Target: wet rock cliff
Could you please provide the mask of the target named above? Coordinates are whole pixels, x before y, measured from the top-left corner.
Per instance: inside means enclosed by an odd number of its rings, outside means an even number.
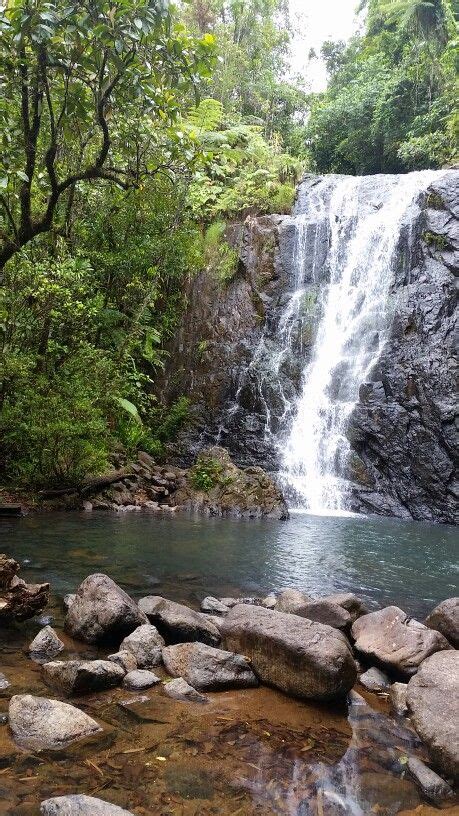
[[[294,218],[274,215],[252,218],[228,228],[227,239],[239,252],[239,267],[233,279],[223,286],[210,272],[204,272],[189,283],[186,310],[178,333],[169,350],[171,359],[160,384],[161,398],[168,403],[182,393],[191,397],[191,422],[169,453],[179,465],[189,465],[201,448],[216,443],[228,449],[236,463],[243,466],[260,465],[274,473],[279,467],[279,440],[292,419],[300,392],[303,372],[310,358],[321,314],[320,295],[328,281],[327,255],[329,235],[319,229],[304,260],[304,278],[299,321],[285,322],[286,306],[295,288],[295,255],[299,250]],[[346,430],[352,448],[345,474],[351,484],[349,510],[447,522],[457,521],[457,484],[454,471],[456,440],[455,411],[455,379],[456,361],[454,335],[456,279],[459,269],[459,171],[450,171],[437,175],[418,203],[413,220],[402,229],[390,293],[391,325],[385,347],[367,382],[362,382],[358,400]],[[318,178],[308,177],[301,195],[312,194]],[[279,343],[282,333],[289,332],[288,343]]]

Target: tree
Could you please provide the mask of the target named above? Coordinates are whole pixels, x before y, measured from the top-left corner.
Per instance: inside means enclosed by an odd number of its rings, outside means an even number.
[[[119,0],[115,3],[93,0],[78,3],[46,0],[10,0],[0,15],[0,137],[3,149],[0,161],[0,269],[21,248],[37,236],[53,229],[65,233],[68,228],[78,185],[99,181],[126,189],[139,186],[144,178],[170,171],[193,157],[173,126],[185,96],[195,92],[200,78],[208,74],[214,39],[209,33],[198,39],[190,37],[182,26],[173,26],[166,0]]]

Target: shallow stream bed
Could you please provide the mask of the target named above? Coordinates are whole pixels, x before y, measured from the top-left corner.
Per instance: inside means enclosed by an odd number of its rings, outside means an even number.
[[[144,816],[241,816],[283,814],[290,816],[393,816],[397,814],[425,816],[439,812],[424,801],[406,772],[407,755],[426,756],[407,723],[390,715],[386,701],[357,688],[347,708],[300,703],[268,688],[213,694],[207,706],[177,703],[156,688],[140,695],[119,690],[72,700],[106,725],[102,736],[60,752],[22,753],[12,744],[6,724],[0,726],[0,816],[38,816],[40,801],[48,796],[79,792],[93,794]],[[51,606],[46,612],[68,647],[63,658],[79,655],[96,656],[95,650],[62,636],[62,597],[91,572],[105,571],[135,597],[158,593],[197,607],[203,595],[257,594],[291,585],[316,595],[342,590],[354,591],[374,606],[395,603],[420,619],[440,600],[457,593],[454,566],[458,554],[457,533],[453,528],[384,520],[295,516],[288,522],[243,522],[180,516],[80,514],[55,514],[0,521],[0,549],[20,560],[24,579],[51,582],[53,593]],[[33,621],[1,632],[0,667],[13,685],[0,695],[0,714],[7,712],[10,693],[27,692],[55,697],[42,683],[39,667],[27,658],[23,651],[41,625]],[[459,808],[449,805],[443,813],[458,814]]]

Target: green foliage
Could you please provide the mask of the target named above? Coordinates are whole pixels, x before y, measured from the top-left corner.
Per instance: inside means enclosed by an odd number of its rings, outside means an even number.
[[[199,459],[190,471],[190,480],[193,487],[198,491],[208,492],[214,488],[219,482],[223,470],[223,466],[218,460],[207,457],[204,459]]]
[[[355,37],[347,47],[326,44],[323,50],[330,75],[329,90],[315,98],[307,131],[311,155],[315,168],[320,172],[339,172],[362,173],[392,172],[441,166],[456,161],[458,153],[458,122],[455,100],[457,96],[457,42],[450,0],[368,0],[367,29],[365,35]]]
[[[238,268],[239,256],[238,250],[231,247],[227,242],[225,238],[226,226],[226,222],[215,222],[204,231],[203,242],[204,261],[207,270],[213,274],[217,279],[223,283],[229,282],[234,276]]]

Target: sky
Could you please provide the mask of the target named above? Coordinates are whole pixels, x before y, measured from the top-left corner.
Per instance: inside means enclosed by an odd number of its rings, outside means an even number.
[[[292,20],[297,31],[293,45],[293,67],[295,71],[305,73],[311,84],[311,90],[318,91],[323,90],[326,84],[326,75],[324,63],[320,59],[312,61],[308,66],[308,55],[311,47],[319,54],[321,44],[326,40],[347,40],[358,27],[358,21],[354,12],[359,0],[289,0]]]

